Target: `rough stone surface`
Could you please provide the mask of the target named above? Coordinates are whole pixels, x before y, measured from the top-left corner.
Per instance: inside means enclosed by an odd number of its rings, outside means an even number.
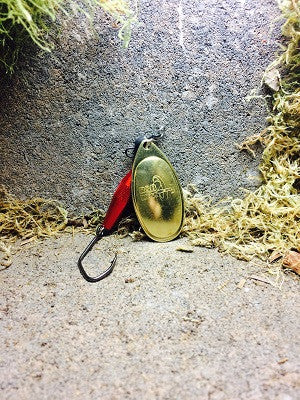
[[[137,135],[156,131],[161,126],[165,126],[165,138],[160,145],[173,163],[183,184],[196,183],[202,192],[216,199],[229,194],[241,194],[240,187],[255,187],[258,183],[257,161],[237,150],[236,145],[248,136],[259,132],[265,125],[266,109],[262,99],[248,103],[245,99],[252,89],[259,87],[262,74],[278,48],[276,42],[280,37],[278,27],[271,32],[271,24],[279,13],[275,0],[226,0],[180,1],[170,0],[152,1],[140,0],[140,24],[134,30],[129,50],[122,49],[112,22],[100,13],[96,18],[94,32],[85,18],[79,17],[65,21],[55,49],[50,55],[43,55],[31,48],[23,58],[14,78],[1,86],[0,105],[0,128],[1,158],[0,181],[18,196],[25,197],[36,195],[60,199],[69,209],[78,213],[97,207],[107,206],[112,192],[120,179],[130,167],[130,162],[124,155],[123,150],[130,146]]]
[[[98,265],[106,266],[116,250],[119,254],[116,268],[109,277],[97,284],[89,284],[82,279],[76,265],[77,259],[89,237],[77,235],[73,238],[69,235],[28,248],[24,245],[15,256],[12,266],[0,272],[1,285],[0,304],[1,311],[0,374],[1,400],[43,399],[101,399],[106,400],[117,399],[262,400],[295,400],[300,398],[299,375],[299,282],[294,274],[282,275],[285,279],[280,289],[270,284],[251,279],[252,275],[274,283],[276,277],[253,265],[220,255],[214,250],[197,248],[191,253],[179,253],[176,248],[188,245],[184,239],[162,244],[144,241],[135,243],[130,239],[122,240],[112,236],[101,240],[90,260],[95,264],[94,273],[98,272]]]

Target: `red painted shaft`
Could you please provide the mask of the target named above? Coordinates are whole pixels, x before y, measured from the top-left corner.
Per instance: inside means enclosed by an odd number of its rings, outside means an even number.
[[[131,195],[131,191],[132,171],[130,170],[126,175],[120,182],[113,196],[109,207],[103,222],[103,227],[107,230],[111,230],[117,222],[129,201]]]

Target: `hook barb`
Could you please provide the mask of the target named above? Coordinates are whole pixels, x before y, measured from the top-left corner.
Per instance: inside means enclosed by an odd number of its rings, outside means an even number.
[[[93,283],[97,282],[103,279],[109,275],[113,270],[115,266],[117,258],[117,252],[115,255],[109,267],[98,276],[94,277],[89,276],[86,272],[82,264],[83,260],[92,249],[97,242],[105,235],[105,229],[106,228],[102,227],[96,231],[96,235],[88,245],[83,252],[79,258],[78,263],[78,267],[81,274],[86,281]]]

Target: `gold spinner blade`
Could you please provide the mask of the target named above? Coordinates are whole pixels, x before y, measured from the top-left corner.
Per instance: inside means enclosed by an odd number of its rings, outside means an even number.
[[[162,242],[169,241],[177,237],[180,233],[182,228],[184,216],[184,206],[182,190],[176,174],[171,164],[168,159],[164,154],[151,140],[146,139],[141,142],[136,154],[133,165],[132,194],[134,208],[139,221],[146,234],[155,241]]]

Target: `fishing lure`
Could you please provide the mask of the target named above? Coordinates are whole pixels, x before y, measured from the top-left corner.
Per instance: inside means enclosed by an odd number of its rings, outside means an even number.
[[[112,272],[116,262],[117,255],[116,253],[109,267],[97,277],[92,277],[88,275],[83,266],[82,261],[100,239],[111,232],[123,214],[125,209],[132,199],[134,209],[140,224],[147,236],[155,241],[162,242],[170,241],[178,236],[182,228],[184,215],[184,207],[182,190],[176,174],[169,160],[164,154],[153,142],[162,136],[159,134],[148,137],[142,136],[136,139],[134,147],[126,150],[125,153],[128,157],[132,149],[134,158],[132,168],[120,182],[114,194],[102,225],[97,228],[96,235],[80,256],[78,263],[79,270],[84,278],[89,282],[97,282],[106,277]]]

